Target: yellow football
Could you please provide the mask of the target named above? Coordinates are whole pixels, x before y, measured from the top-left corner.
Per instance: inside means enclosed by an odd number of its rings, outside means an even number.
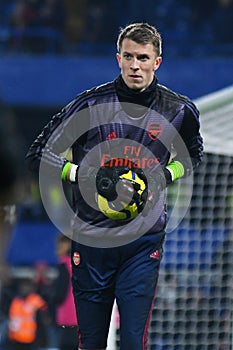
[[[128,203],[119,196],[115,201],[110,201],[101,195],[97,193],[97,203],[100,210],[104,215],[113,220],[131,220],[135,218],[142,210],[143,202],[141,198],[142,193],[146,189],[146,185],[144,181],[137,175],[137,173],[130,169],[128,172],[119,176],[119,183],[120,181],[131,184],[131,188],[138,194],[134,197],[132,192],[131,200],[128,201]]]

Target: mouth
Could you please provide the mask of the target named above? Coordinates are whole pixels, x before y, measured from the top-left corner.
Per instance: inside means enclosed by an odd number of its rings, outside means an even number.
[[[143,78],[139,75],[133,74],[132,74],[128,76],[130,77],[129,78],[133,80],[138,80]]]

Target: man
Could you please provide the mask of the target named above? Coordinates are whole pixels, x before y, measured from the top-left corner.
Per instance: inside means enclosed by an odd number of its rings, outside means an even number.
[[[45,327],[46,322],[48,321],[47,306],[46,302],[42,299],[40,295],[35,292],[35,287],[33,283],[30,279],[27,278],[20,281],[19,292],[13,299],[10,306],[9,311],[8,320],[9,318],[8,327],[8,335],[9,349],[20,350],[32,350],[38,348],[39,344],[45,342],[40,338],[42,338],[40,333],[42,329],[41,326]]]
[[[117,303],[120,317],[120,350],[132,349],[137,350],[147,349],[148,328],[154,301],[160,263],[162,256],[162,247],[165,235],[166,217],[164,202],[164,188],[181,177],[188,176],[201,161],[203,149],[202,140],[199,131],[199,114],[194,104],[187,98],[176,93],[157,83],[157,79],[154,73],[161,65],[161,36],[153,26],[145,23],[134,23],[121,30],[117,43],[118,47],[117,60],[122,74],[113,81],[82,93],[48,124],[32,145],[27,155],[30,169],[38,169],[40,161],[53,169],[57,169],[64,183],[70,182],[73,187],[74,232],[72,249],[73,289],[79,327],[79,345],[82,350],[106,349],[109,324],[114,299]],[[135,203],[138,211],[136,217],[123,220],[111,219],[112,213],[129,213]],[[72,162],[58,155],[70,142],[72,150]],[[134,182],[136,175],[145,185],[140,195],[140,185]],[[80,128],[84,131],[78,139],[73,138]],[[82,173],[82,165],[85,159],[89,167]],[[109,208],[105,210],[101,208],[100,197]],[[121,211],[120,206],[123,202],[128,203]],[[96,188],[90,184],[94,176]],[[130,181],[124,178],[130,173]],[[49,172],[45,171],[43,176],[49,176]],[[115,206],[118,194],[120,201]],[[124,198],[132,199],[129,203]],[[85,173],[88,179],[85,183]]]

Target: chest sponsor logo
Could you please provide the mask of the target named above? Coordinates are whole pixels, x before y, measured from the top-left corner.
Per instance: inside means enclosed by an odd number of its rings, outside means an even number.
[[[113,157],[110,153],[103,153],[101,157],[101,166],[107,166],[111,167],[122,166],[126,166],[144,169],[152,169],[157,165],[159,164],[159,158],[155,157],[151,157],[143,156],[142,153],[142,149],[139,145],[139,147],[129,146],[131,145],[127,146],[124,146],[122,150],[122,158],[117,158]],[[105,164],[107,163],[108,165]]]

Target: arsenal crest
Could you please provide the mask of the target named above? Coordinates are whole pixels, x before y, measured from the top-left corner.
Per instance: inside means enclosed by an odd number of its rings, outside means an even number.
[[[160,124],[157,122],[153,122],[148,125],[148,135],[152,140],[156,140],[160,136],[162,132],[162,128],[161,124]]]
[[[74,252],[73,255],[73,259],[74,265],[78,266],[80,263],[80,254],[78,252]]]

